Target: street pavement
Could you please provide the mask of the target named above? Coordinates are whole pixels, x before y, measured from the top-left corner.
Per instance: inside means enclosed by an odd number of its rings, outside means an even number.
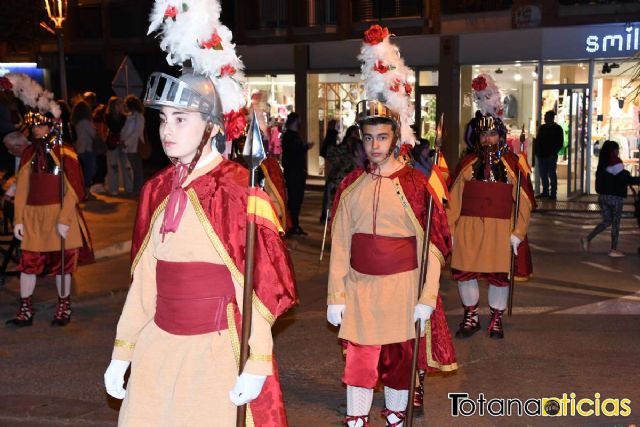
[[[590,255],[581,251],[578,239],[598,222],[597,214],[560,212],[534,213],[530,233],[534,259],[534,276],[529,282],[516,284],[514,315],[505,319],[505,340],[495,341],[481,331],[468,340],[454,339],[459,368],[457,373],[429,376],[426,381],[425,415],[416,419],[415,426],[630,426],[640,422],[640,266],[638,252],[640,234],[634,219],[623,219],[620,249],[629,254],[623,259],[608,259],[609,232],[604,232],[593,241]],[[86,205],[85,213],[93,234],[98,259],[95,264],[81,267],[74,279],[74,312],[72,322],[65,328],[51,328],[49,324],[55,304],[55,288],[52,278],[40,278],[35,296],[36,315],[33,327],[16,330],[0,326],[0,427],[115,426],[120,402],[105,395],[101,376],[109,363],[115,327],[128,288],[130,236],[137,202],[131,199],[100,196]],[[345,411],[345,390],[340,381],[343,365],[336,329],[325,323],[328,248],[323,261],[319,261],[323,225],[319,223],[321,194],[307,191],[301,224],[310,234],[288,240],[296,272],[300,304],[277,321],[274,330],[277,355],[290,426],[339,426]],[[466,393],[475,401],[482,392],[486,399],[505,398],[526,400],[575,394],[577,399],[628,398],[631,402],[630,416],[569,417],[555,418],[528,416],[452,416],[452,402],[447,393]],[[450,328],[454,333],[462,313],[455,284],[446,271],[440,287]],[[11,276],[0,290],[0,319],[13,316],[19,290],[17,278]],[[377,392],[370,420],[375,427],[385,425],[378,412],[383,408],[383,393]],[[486,286],[481,286],[481,324],[487,326]],[[462,409],[470,412],[470,403]]]

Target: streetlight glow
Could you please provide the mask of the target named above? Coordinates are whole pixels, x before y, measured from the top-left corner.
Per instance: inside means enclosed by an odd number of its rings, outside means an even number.
[[[66,18],[67,8],[67,0],[44,0],[47,13],[48,17],[54,24],[56,29],[61,29]]]

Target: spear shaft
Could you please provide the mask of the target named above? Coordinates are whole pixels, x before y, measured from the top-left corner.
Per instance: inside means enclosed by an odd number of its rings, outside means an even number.
[[[516,262],[516,256],[512,248],[510,256],[510,269],[509,286],[508,309],[507,313],[509,317],[512,315],[513,303],[515,284]],[[517,169],[517,183],[515,205],[514,216],[513,214],[514,222],[513,228],[515,229],[519,216],[522,173],[519,166]],[[525,137],[524,124],[522,130],[520,137],[520,150],[519,155],[523,155]]]

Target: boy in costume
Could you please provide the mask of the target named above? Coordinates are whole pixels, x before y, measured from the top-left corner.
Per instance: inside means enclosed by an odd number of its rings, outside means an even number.
[[[10,73],[5,76],[11,83],[15,95],[24,105],[26,112],[23,118],[22,128],[26,130],[31,144],[24,150],[16,177],[14,227],[14,236],[21,241],[21,256],[18,268],[20,272],[20,303],[16,316],[6,322],[16,326],[31,326],[34,318],[32,295],[35,289],[37,275],[42,274],[48,264],[51,274],[56,274],[56,284],[58,292],[58,300],[52,326],[65,326],[71,319],[71,275],[76,269],[79,261],[93,261],[89,234],[78,204],[84,197],[83,177],[77,154],[71,146],[62,143],[62,136],[59,122],[60,110],[51,93],[45,90],[27,75]],[[64,266],[62,266],[62,249],[64,243]]]
[[[455,337],[470,337],[481,328],[478,316],[478,304],[479,296],[478,279],[485,279],[490,283],[488,296],[491,316],[488,331],[490,337],[500,339],[504,337],[502,322],[503,313],[507,306],[509,294],[510,256],[512,250],[516,256],[516,277],[528,279],[532,271],[531,258],[526,235],[531,212],[536,206],[525,157],[515,155],[506,144],[507,129],[500,118],[501,110],[493,100],[501,98],[492,76],[482,74],[475,78],[472,85],[476,95],[476,102],[480,109],[467,126],[466,141],[470,152],[461,160],[451,180],[450,197],[447,207],[448,222],[453,236],[453,248],[451,265],[454,279],[458,281],[459,292],[464,309],[464,316]],[[520,207],[517,224],[513,224],[518,169],[521,173]]]
[[[450,371],[456,369],[455,355],[438,293],[440,271],[450,250],[450,237],[443,208],[434,209],[429,247],[429,266],[424,292],[418,301],[418,282],[421,247],[427,220],[427,179],[421,172],[404,163],[402,159],[414,140],[410,126],[412,106],[406,81],[410,72],[389,40],[388,31],[376,25],[367,31],[360,57],[368,100],[358,103],[358,115],[362,138],[369,163],[368,169],[357,169],[345,177],[338,190],[334,203],[332,218],[332,247],[329,275],[327,321],[335,326],[340,326],[339,336],[346,352],[346,365],[342,380],[347,386],[347,413],[345,424],[350,427],[367,426],[375,386],[380,379],[384,386],[386,408],[382,413],[388,426],[403,426],[409,397],[415,323],[419,320],[425,333],[424,346],[420,346],[423,369]]]
[[[217,2],[182,2],[180,6],[172,6],[163,1],[156,1],[151,17],[151,31],[162,28],[162,45],[168,52],[171,65],[189,59],[193,67],[178,78],[161,73],[153,73],[148,82],[145,105],[160,109],[160,136],[165,152],[173,164],[148,181],[143,187],[134,232],[132,252],[132,283],[118,326],[111,363],[104,376],[107,393],[124,400],[119,417],[119,426],[236,426],[236,405],[249,404],[246,421],[249,426],[287,426],[277,371],[273,355],[271,328],[277,317],[294,304],[296,296],[293,272],[287,251],[280,234],[282,230],[266,194],[260,190],[248,190],[249,175],[246,169],[222,157],[226,143],[244,131],[246,120],[240,109],[246,102],[242,90],[242,63],[235,54],[230,31],[219,22],[220,7]],[[249,359],[238,377],[239,347],[242,321],[241,304],[244,279],[246,220],[248,214],[256,215],[254,290]],[[130,364],[132,368],[126,392],[123,387],[124,375]],[[247,206],[252,197],[259,209],[248,213]],[[206,42],[197,38],[203,33],[211,34]]]

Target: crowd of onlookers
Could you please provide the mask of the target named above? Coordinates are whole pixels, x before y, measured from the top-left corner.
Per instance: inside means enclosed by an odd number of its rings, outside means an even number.
[[[70,110],[60,101],[63,106],[62,120],[67,142],[73,145],[78,153],[83,170],[86,187],[94,192],[100,193],[105,192],[111,195],[117,195],[122,187],[125,194],[135,194],[140,191],[143,181],[143,168],[140,150],[146,143],[144,109],[141,101],[136,95],[129,95],[123,99],[113,95],[106,104],[98,103],[94,92],[87,92],[71,99],[70,115],[63,112]]]

